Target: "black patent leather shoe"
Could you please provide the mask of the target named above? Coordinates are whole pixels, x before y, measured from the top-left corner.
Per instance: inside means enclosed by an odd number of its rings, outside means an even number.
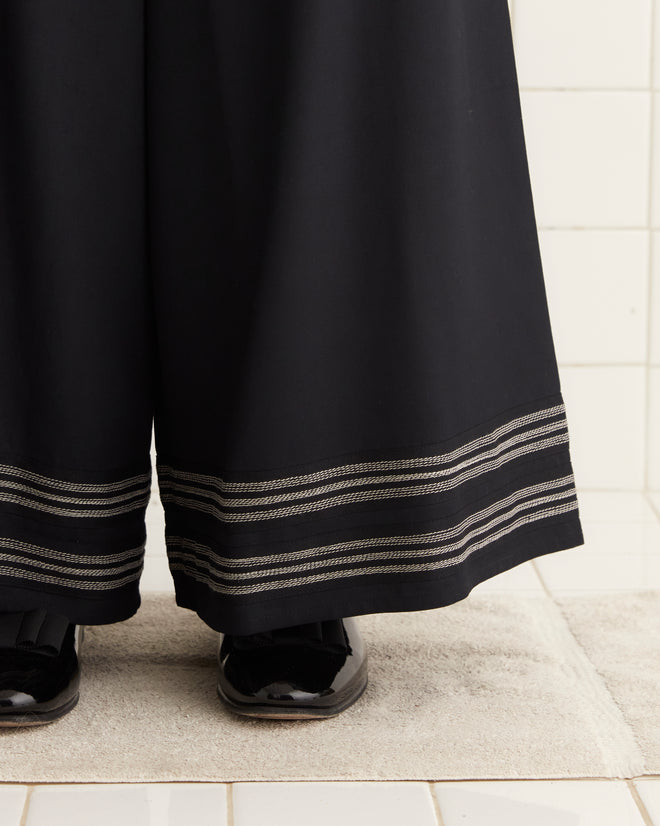
[[[83,626],[71,624],[66,617],[39,609],[25,612],[0,612],[0,727],[34,726],[55,721],[73,709],[79,698],[80,670],[79,654],[84,634]]]
[[[338,714],[358,700],[367,687],[367,651],[355,618],[343,618],[310,623],[244,636],[225,634],[218,651],[218,694],[227,707],[239,714],[255,717],[281,719],[304,719],[327,718]]]

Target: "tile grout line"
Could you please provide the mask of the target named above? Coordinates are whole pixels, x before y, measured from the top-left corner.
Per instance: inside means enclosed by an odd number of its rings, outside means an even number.
[[[642,371],[647,365],[647,361],[557,361],[559,367],[605,367],[609,370],[618,367],[624,367],[628,369],[631,367],[641,367]]]
[[[444,820],[441,811],[438,798],[435,792],[434,788],[436,784],[430,781],[427,784],[428,791],[431,796],[432,803],[435,815],[437,826],[444,826]]]
[[[627,779],[626,782],[629,792],[633,798],[641,816],[644,822],[645,826],[654,826],[653,821],[643,801],[639,792],[632,779]]]
[[[539,223],[538,227],[540,231],[546,231],[551,232],[555,231],[586,232],[614,233],[623,232],[629,232],[642,233],[647,231],[647,225],[632,224],[626,225],[580,224],[545,224]],[[655,229],[659,228],[654,226]]]
[[[22,813],[19,823],[19,826],[26,826],[28,814],[32,793],[34,786],[32,785],[28,785]]]
[[[657,518],[660,519],[660,508],[656,504],[651,494],[656,492],[654,491],[647,491],[644,493],[645,501],[647,502]]]
[[[233,783],[227,783],[226,786],[226,826],[234,826],[234,818],[233,795]]]
[[[538,93],[548,92],[553,93],[559,93],[568,92],[572,93],[601,94],[643,94],[648,93],[648,85],[632,86],[574,86],[568,85],[560,86],[539,86],[521,85],[520,90],[525,92]]]
[[[620,488],[610,487],[604,488],[585,486],[578,486],[577,489],[578,493],[615,494],[625,494],[646,496],[646,492],[642,489],[637,487],[633,488]],[[660,493],[660,491],[650,490],[647,494]]]
[[[644,491],[648,492],[650,483],[650,469],[649,450],[651,443],[651,378],[653,291],[653,257],[654,249],[653,220],[654,198],[653,187],[655,167],[655,92],[654,88],[655,70],[655,28],[656,2],[651,2],[649,34],[650,40],[649,81],[649,137],[648,170],[647,229],[648,234],[647,245],[648,260],[647,265],[647,273],[648,281],[647,285],[646,340],[646,393],[644,411],[644,441],[645,445],[644,468]]]

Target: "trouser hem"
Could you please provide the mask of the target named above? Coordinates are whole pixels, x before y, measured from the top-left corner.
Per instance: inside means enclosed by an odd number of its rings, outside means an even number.
[[[177,606],[195,611],[202,620],[213,629],[224,633],[249,634],[275,628],[339,617],[357,616],[367,614],[426,610],[445,607],[464,599],[481,582],[536,557],[584,545],[584,537],[577,514],[569,519],[557,520],[538,526],[519,529],[514,538],[506,537],[475,553],[470,563],[451,573],[419,574],[408,577],[394,576],[370,583],[367,589],[361,576],[342,586],[308,588],[304,595],[283,594],[265,599],[218,600],[204,584],[180,571],[173,572]]]
[[[0,586],[0,605],[3,611],[27,611],[35,609],[43,609],[61,614],[68,617],[69,621],[81,625],[104,625],[123,621],[133,616],[139,609],[141,602],[138,584],[133,585],[109,596],[86,598],[79,595],[64,594],[17,586]]]

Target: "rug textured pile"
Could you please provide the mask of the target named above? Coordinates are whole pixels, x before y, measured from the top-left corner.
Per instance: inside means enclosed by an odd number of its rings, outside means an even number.
[[[224,708],[216,694],[217,652],[221,635],[207,627],[193,612],[177,607],[171,593],[144,594],[140,609],[130,620],[112,625],[87,627],[83,645],[81,698],[75,710],[49,726],[0,730],[0,782],[124,782],[282,780],[427,780],[516,778],[629,777],[660,772],[660,592],[642,592],[563,598],[506,594],[472,595],[451,607],[415,612],[366,615],[358,618],[369,655],[369,686],[360,700],[338,716],[323,720],[271,721],[239,717]]]

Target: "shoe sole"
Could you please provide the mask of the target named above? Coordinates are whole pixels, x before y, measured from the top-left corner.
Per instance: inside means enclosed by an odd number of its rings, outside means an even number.
[[[62,717],[74,708],[78,702],[79,698],[79,694],[77,694],[64,705],[58,708],[40,712],[36,710],[19,714],[0,714],[0,727],[22,727],[43,725],[54,722]]]
[[[349,707],[359,699],[367,688],[368,679],[366,679],[356,694],[350,696],[345,700],[337,705],[326,707],[290,706],[271,704],[252,704],[248,703],[242,704],[231,700],[223,692],[218,684],[217,689],[218,695],[228,708],[239,715],[264,719],[288,720],[293,719],[326,719],[338,715]]]

